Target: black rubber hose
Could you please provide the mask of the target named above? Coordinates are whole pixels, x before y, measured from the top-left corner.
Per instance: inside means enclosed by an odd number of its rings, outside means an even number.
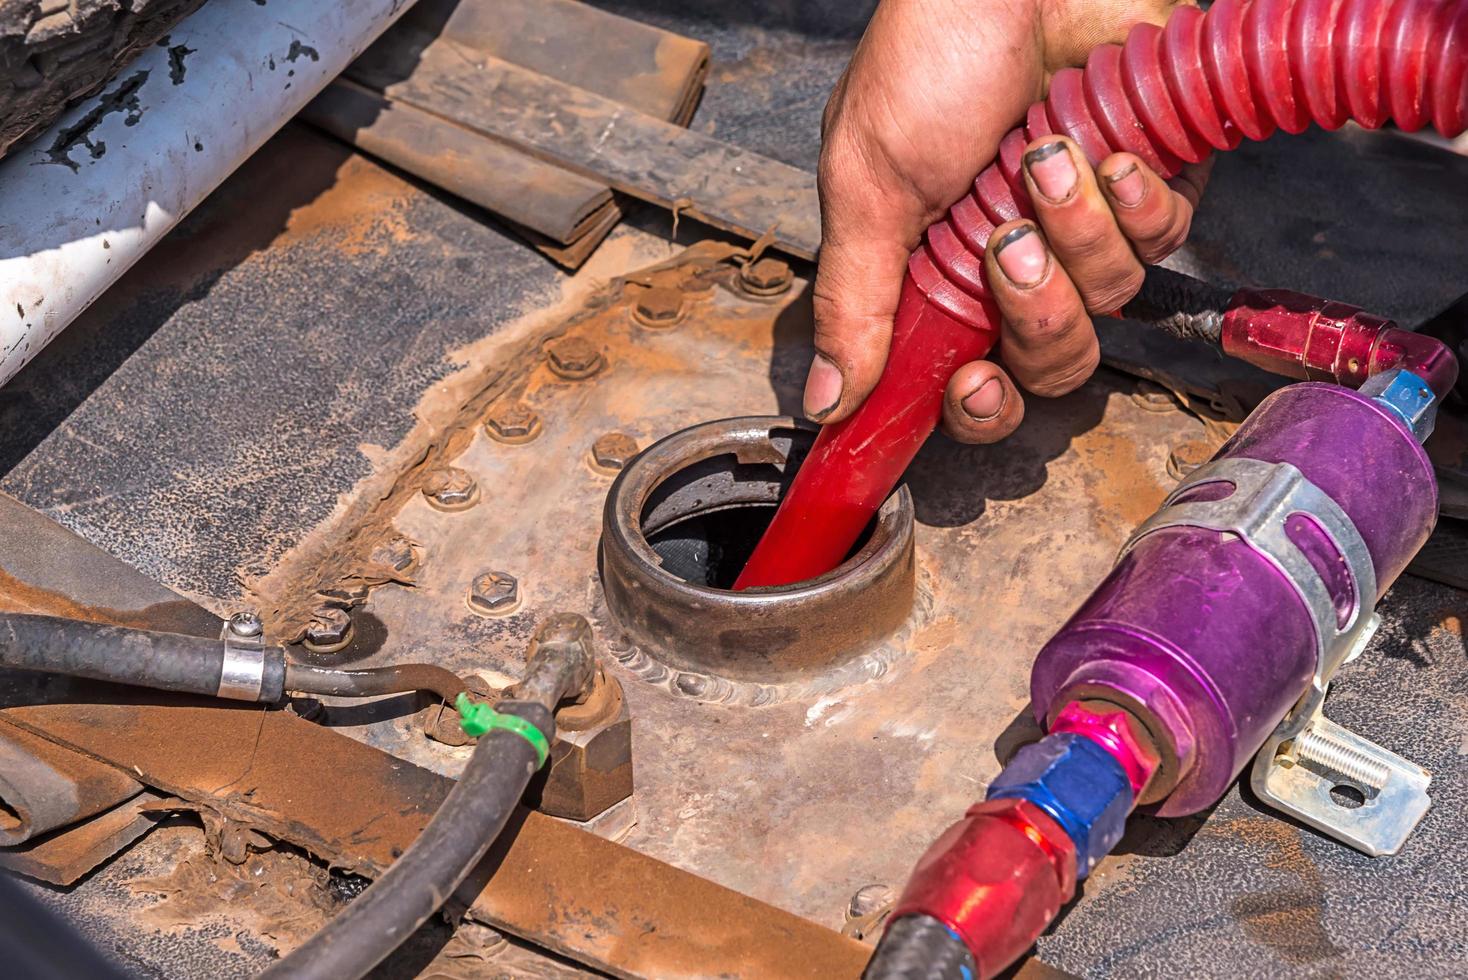
[[[263,978],[309,978],[313,980],[357,980],[379,964],[440,908],[462,881],[481,860],[503,828],[538,767],[537,751],[524,736],[497,728],[482,735],[462,775],[424,831],[385,874],[297,950],[264,972]],[[536,726],[550,742],[554,734],[553,714],[543,704],[510,700],[496,705],[497,713],[518,715]]]
[[[1138,294],[1121,309],[1123,316],[1163,330],[1182,339],[1221,345],[1223,318],[1234,292],[1219,288],[1187,275],[1158,266],[1147,268],[1145,282]]]
[[[451,705],[458,694],[466,690],[463,681],[451,671],[435,665],[424,663],[352,670],[336,670],[292,663],[285,667],[285,688],[290,691],[307,694],[349,697],[365,697],[419,691],[430,692]]]
[[[210,696],[219,694],[225,652],[223,640],[126,628],[58,617],[0,612],[0,666]],[[278,700],[284,687],[284,651],[279,648],[266,648],[260,700]]]
[[[971,952],[959,938],[941,922],[927,915],[915,914],[896,919],[889,924],[863,974],[863,980],[972,980],[979,975],[976,962]]]

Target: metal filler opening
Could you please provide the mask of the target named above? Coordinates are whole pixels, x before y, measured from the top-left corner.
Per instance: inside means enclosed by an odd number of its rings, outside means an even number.
[[[782,493],[814,441],[817,427],[788,417],[744,417],[700,424],[659,441],[634,460],[613,483],[605,508],[599,560],[608,609],[626,643],[618,658],[645,678],[699,699],[765,704],[836,688],[882,674],[895,652],[893,638],[909,618],[915,595],[912,499],[904,487],[892,494],[845,563],[825,576],[789,586],[736,592],[728,590],[771,518]]]

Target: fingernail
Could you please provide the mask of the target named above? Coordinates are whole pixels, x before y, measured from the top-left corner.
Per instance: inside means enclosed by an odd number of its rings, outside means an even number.
[[[1076,187],[1078,176],[1075,164],[1063,141],[1053,141],[1025,154],[1025,166],[1041,194],[1048,199],[1058,203],[1070,197]]]
[[[965,412],[976,421],[990,421],[998,415],[1004,404],[1005,392],[1001,383],[996,378],[990,378],[977,389],[962,400],[961,404]]]
[[[1032,226],[1022,225],[1008,232],[996,246],[995,253],[997,262],[1006,277],[1012,282],[1021,286],[1031,286],[1039,282],[1045,275],[1048,264],[1048,255],[1044,245]]]
[[[804,392],[803,405],[806,416],[813,421],[819,421],[833,411],[840,401],[843,388],[843,378],[839,369],[822,354],[816,353],[809,372]]]
[[[1107,183],[1113,197],[1123,206],[1133,207],[1140,203],[1146,191],[1146,184],[1142,174],[1134,163],[1119,172],[1106,178]]]

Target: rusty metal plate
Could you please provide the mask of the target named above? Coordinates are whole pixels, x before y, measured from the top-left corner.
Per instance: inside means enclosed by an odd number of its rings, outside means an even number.
[[[613,478],[594,460],[593,444],[607,432],[623,432],[643,447],[677,429],[711,418],[796,411],[809,352],[810,308],[803,282],[775,299],[745,295],[717,247],[676,259],[663,243],[629,231],[612,242],[625,276],[463,352],[468,376],[493,370],[494,388],[465,383],[474,398],[455,408],[431,393],[419,415],[444,420],[445,431],[397,454],[415,465],[369,480],[339,522],[258,587],[268,607],[290,612],[278,588],[330,587],[319,574],[353,575],[350,556],[393,527],[419,543],[421,558],[411,587],[377,587],[361,612],[380,639],[347,655],[368,663],[433,659],[461,673],[509,680],[536,621],[556,610],[584,611],[594,620],[604,657],[622,682],[633,719],[639,821],[626,839],[628,846],[825,925],[839,926],[852,892],[873,881],[900,884],[926,843],[976,799],[1019,734],[1027,730],[1027,673],[1034,652],[1109,566],[1123,538],[1165,495],[1170,446],[1207,437],[1203,423],[1177,410],[1155,411],[1132,397],[1133,382],[1106,374],[1059,402],[1033,401],[1022,433],[999,448],[973,448],[936,438],[920,456],[908,479],[916,506],[919,596],[903,647],[883,676],[819,696],[761,708],[712,703],[646,682],[620,662],[635,658],[606,617],[595,560],[602,503]],[[451,464],[473,473],[482,491],[476,507],[446,514],[404,488],[422,484],[421,470]],[[464,753],[428,742],[401,726],[363,726],[358,734],[422,765],[446,771],[459,767]],[[472,579],[488,570],[506,571],[520,582],[520,606],[508,616],[479,616],[465,601]],[[502,400],[524,401],[541,419],[539,436],[517,445],[494,440],[477,423]],[[685,306],[671,328],[648,328],[633,313],[646,287],[678,288]],[[551,370],[545,350],[570,339],[600,355],[602,364],[585,380],[567,380]]]

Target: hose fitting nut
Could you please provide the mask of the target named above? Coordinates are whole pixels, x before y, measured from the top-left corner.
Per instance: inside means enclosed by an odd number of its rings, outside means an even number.
[[[1426,380],[1407,369],[1394,369],[1371,377],[1359,388],[1360,392],[1388,408],[1405,422],[1419,442],[1424,442],[1432,433],[1437,412],[1438,398]]]
[[[986,799],[1027,799],[1055,820],[1076,845],[1076,878],[1084,879],[1094,865],[1120,841],[1134,798],[1128,774],[1112,755],[1090,738],[1070,731],[1051,735],[1021,749],[989,786]]]

